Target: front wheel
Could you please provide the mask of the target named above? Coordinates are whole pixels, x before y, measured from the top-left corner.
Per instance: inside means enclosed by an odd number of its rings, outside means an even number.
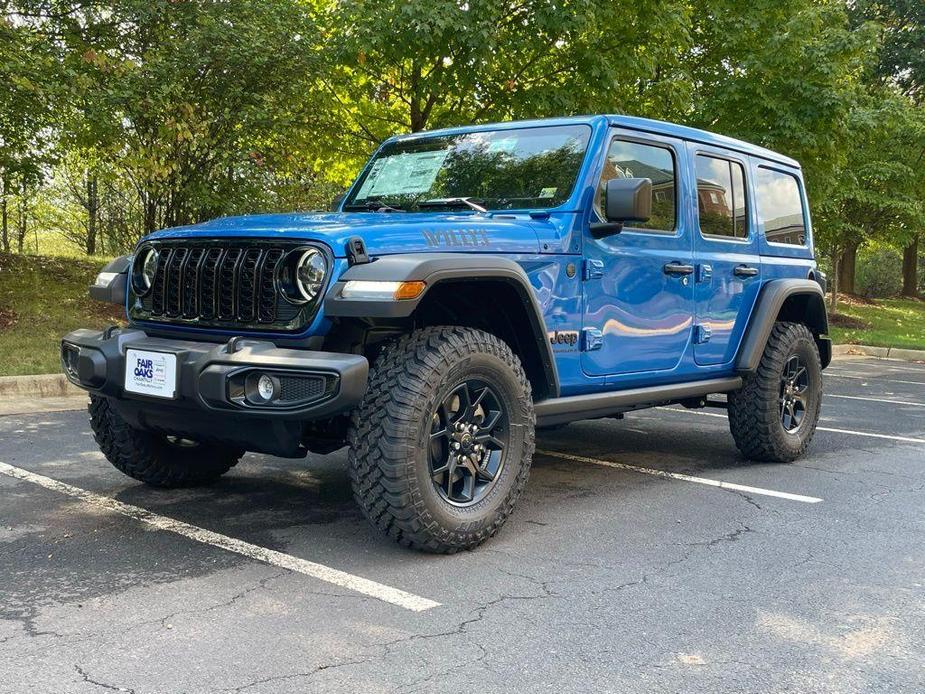
[[[348,437],[350,472],[354,494],[365,515],[378,528],[404,546],[427,551],[446,553],[473,548],[496,533],[510,514],[527,481],[533,452],[535,418],[529,382],[518,359],[501,339],[480,330],[457,327],[431,327],[415,331],[386,346],[373,365],[366,395],[353,413]]]
[[[91,395],[89,407],[90,423],[96,442],[109,462],[121,472],[152,487],[171,488],[196,486],[214,481],[234,466],[244,452],[233,448],[202,444],[186,439],[133,428],[112,408],[105,397]]]
[[[818,422],[822,396],[822,370],[817,346],[808,328],[802,324],[779,322],[774,326],[756,372],[748,376],[740,390],[728,395],[728,413],[730,428],[738,448],[749,459],[771,462],[791,462],[804,453],[812,439]]]

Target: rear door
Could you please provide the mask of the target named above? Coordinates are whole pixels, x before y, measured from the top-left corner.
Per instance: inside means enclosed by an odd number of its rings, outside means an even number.
[[[733,360],[761,283],[761,265],[748,157],[727,150],[690,143],[688,147],[696,179],[696,214],[694,240],[694,300],[695,304],[693,337],[695,362],[699,365],[713,365],[724,364]]]
[[[595,376],[671,370],[679,364],[689,343],[693,310],[693,260],[688,211],[690,207],[685,144],[672,138],[613,129],[599,171],[593,209],[584,229],[584,331],[581,360],[584,373]],[[603,221],[601,202],[603,185],[613,177],[645,177],[653,181],[653,206],[650,221],[641,224],[627,225],[621,233],[600,239],[593,238],[588,228],[588,222]]]

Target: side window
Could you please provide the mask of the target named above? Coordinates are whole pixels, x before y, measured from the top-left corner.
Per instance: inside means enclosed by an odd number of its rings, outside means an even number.
[[[602,199],[606,182],[614,178],[648,178],[652,180],[653,190],[652,213],[648,222],[634,222],[631,228],[637,228],[664,231],[674,231],[676,223],[676,170],[674,156],[671,150],[665,147],[622,140],[613,140],[610,145],[599,185],[595,197],[595,207],[599,216],[604,219]]]
[[[794,176],[765,168],[759,166],[756,186],[757,208],[759,218],[763,226],[768,242],[803,246],[806,242],[806,223],[798,181]]]
[[[700,229],[703,235],[731,237],[744,239],[748,237],[748,219],[746,211],[745,186],[745,176],[743,166],[737,162],[706,155],[698,154],[696,160],[697,191]]]

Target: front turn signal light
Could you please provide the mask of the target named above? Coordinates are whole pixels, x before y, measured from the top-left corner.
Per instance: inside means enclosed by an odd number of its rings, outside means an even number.
[[[406,300],[418,298],[424,291],[426,283],[422,281],[384,281],[348,280],[341,291],[341,297],[345,299],[368,300]]]

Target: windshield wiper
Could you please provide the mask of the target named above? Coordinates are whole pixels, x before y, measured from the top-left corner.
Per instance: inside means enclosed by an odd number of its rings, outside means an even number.
[[[343,206],[343,210],[360,210],[380,212],[405,212],[406,210],[399,208],[393,207],[379,200],[367,200],[362,203],[355,203]]]
[[[452,197],[448,198],[440,198],[421,201],[416,204],[421,208],[454,207],[458,207],[464,205],[480,213],[488,213],[488,210],[475,202],[470,197]]]

